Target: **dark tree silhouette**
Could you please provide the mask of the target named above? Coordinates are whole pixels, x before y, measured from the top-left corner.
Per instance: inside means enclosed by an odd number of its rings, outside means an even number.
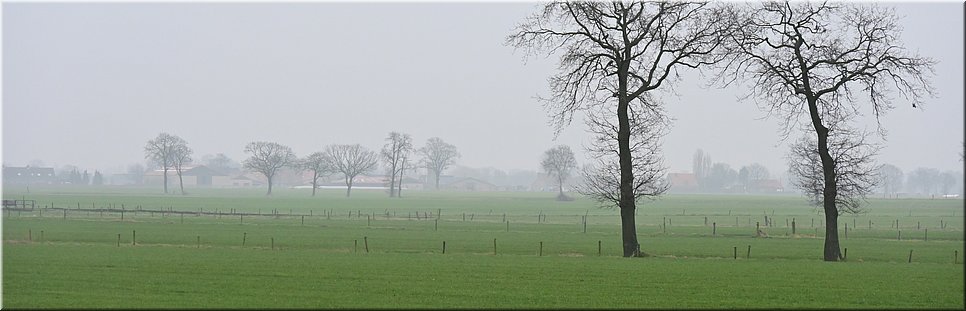
[[[190,164],[192,161],[193,150],[187,146],[187,142],[182,139],[178,138],[178,141],[172,150],[172,163],[175,169],[179,179],[179,184],[182,196],[186,194],[183,183],[183,178],[184,166]]]
[[[433,137],[428,140],[425,146],[419,149],[419,151],[422,155],[423,159],[422,160],[429,170],[431,170],[435,178],[435,188],[439,190],[439,181],[441,174],[445,169],[454,164],[456,159],[461,156],[454,145],[445,142],[441,139],[437,137]]]
[[[167,173],[173,164],[174,160],[174,149],[184,140],[177,136],[162,132],[154,139],[149,140],[144,148],[145,154],[145,158],[155,163],[161,167],[163,171],[163,185],[164,193],[168,194],[168,184]]]
[[[559,145],[545,151],[541,164],[542,169],[549,175],[547,176],[556,180],[559,192],[557,199],[561,201],[572,200],[563,193],[563,185],[570,176],[572,170],[576,168],[577,164],[574,154],[570,147],[565,145]]]
[[[245,168],[261,173],[266,176],[268,183],[268,190],[266,195],[271,195],[273,185],[274,177],[280,169],[291,165],[296,164],[297,159],[291,148],[274,142],[256,141],[248,144],[245,149],[246,153],[250,154],[249,158],[245,160],[243,164]]]
[[[390,189],[389,197],[396,197],[400,195],[396,188],[401,189],[402,174],[406,168],[406,163],[413,150],[412,137],[408,134],[396,132],[391,132],[386,139],[387,143],[383,147],[381,154],[383,158],[386,162],[390,177],[390,181],[389,185]]]
[[[719,77],[724,84],[746,84],[750,89],[748,96],[757,99],[760,108],[784,119],[786,137],[802,115],[806,115],[814,135],[823,175],[823,207],[826,219],[826,232],[824,255],[825,261],[837,261],[841,257],[838,237],[839,195],[834,157],[830,151],[830,136],[834,135],[832,125],[843,125],[856,116],[866,101],[877,119],[892,108],[890,94],[897,93],[917,107],[933,90],[928,79],[933,72],[934,61],[914,54],[903,48],[899,39],[901,28],[893,10],[876,6],[841,3],[789,2],[762,2],[746,5],[729,20],[737,21],[731,47],[727,50],[732,57]],[[879,133],[886,134],[880,123]]]
[[[331,145],[325,148],[325,156],[330,159],[333,170],[343,174],[347,188],[346,197],[350,197],[354,178],[375,168],[378,162],[378,156],[375,152],[371,151],[360,145],[356,144],[354,145]]]
[[[311,171],[313,175],[312,178],[312,196],[316,196],[316,190],[318,187],[318,182],[320,178],[334,172],[330,159],[322,152],[314,152],[303,159],[299,160],[299,166],[302,170]]]
[[[638,256],[640,247],[637,239],[635,219],[635,164],[630,145],[631,127],[628,111],[629,104],[637,100],[645,105],[644,95],[669,83],[677,77],[677,70],[682,67],[695,68],[715,62],[712,53],[720,44],[729,24],[721,22],[726,16],[706,3],[652,1],[613,2],[554,2],[544,5],[543,10],[528,18],[507,39],[507,44],[533,52],[560,55],[558,73],[549,79],[552,96],[544,102],[557,132],[570,123],[575,112],[583,110],[600,110],[616,114],[617,127],[615,131],[617,144],[619,176],[619,201],[624,257]]]

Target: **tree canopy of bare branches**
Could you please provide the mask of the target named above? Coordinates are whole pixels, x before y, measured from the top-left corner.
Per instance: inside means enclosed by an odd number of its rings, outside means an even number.
[[[568,2],[559,1],[544,5],[543,10],[527,18],[506,40],[506,44],[527,50],[528,54],[545,53],[549,55],[559,55],[558,73],[549,78],[551,97],[545,100],[545,107],[557,132],[570,123],[575,112],[585,110],[616,112],[617,124],[614,137],[618,146],[619,204],[621,211],[624,257],[638,256],[640,247],[636,237],[635,212],[635,164],[630,145],[631,125],[627,108],[631,102],[638,101],[646,106],[649,102],[645,94],[668,84],[677,77],[677,72],[680,67],[696,68],[717,62],[714,51],[721,44],[730,24],[722,22],[727,16],[708,3],[660,1]]]
[[[859,132],[852,129],[837,129],[829,138],[829,150],[832,160],[837,191],[835,204],[840,213],[856,214],[863,212],[862,203],[865,199],[880,183],[875,157],[880,149],[879,145],[871,144],[866,140],[870,133]],[[795,184],[805,195],[811,203],[819,207],[824,206],[825,176],[817,146],[814,139],[809,136],[804,136],[792,145],[788,156],[789,172],[797,177]]]
[[[647,109],[642,105],[633,105],[639,109],[630,109],[631,133],[631,153],[634,157],[633,162],[634,183],[632,191],[635,202],[642,198],[653,198],[662,194],[668,190],[669,185],[664,178],[666,171],[661,154],[661,140],[665,134],[670,121],[663,115],[663,111]],[[577,188],[578,192],[592,198],[599,203],[601,207],[620,207],[621,200],[620,181],[619,150],[614,129],[618,126],[606,113],[598,112],[591,115],[586,122],[590,129],[595,135],[592,144],[587,149],[595,160],[592,164],[584,166],[581,172],[583,181]]]
[[[326,147],[324,152],[326,157],[330,159],[333,170],[342,173],[347,187],[346,197],[350,197],[354,178],[361,174],[371,171],[378,163],[378,155],[374,152],[369,150],[358,144],[352,145],[331,145]]]
[[[762,2],[747,5],[732,11],[736,15],[729,20],[738,21],[726,53],[729,57],[719,78],[726,85],[747,81],[750,89],[748,96],[756,99],[760,108],[783,119],[786,124],[784,136],[788,134],[802,115],[806,116],[814,133],[820,162],[814,164],[822,168],[825,188],[822,192],[826,218],[825,261],[836,261],[841,257],[838,239],[837,219],[839,211],[836,205],[838,193],[835,160],[831,153],[830,137],[835,126],[841,128],[855,116],[861,114],[866,101],[876,119],[893,108],[891,94],[898,94],[917,108],[933,91],[929,79],[933,74],[934,61],[907,51],[898,39],[901,31],[895,11],[872,4],[797,2]],[[886,134],[880,123],[879,133]]]
[[[558,196],[558,200],[570,200],[564,194],[563,189],[563,185],[570,176],[572,170],[576,168],[577,164],[574,154],[570,147],[566,145],[559,145],[545,151],[541,164],[542,169],[547,173],[548,177],[553,178],[557,184],[559,192]]]
[[[243,163],[244,167],[253,171],[261,173],[266,176],[268,183],[268,190],[266,195],[271,195],[273,186],[274,177],[280,169],[296,164],[297,159],[290,147],[273,142],[257,141],[248,144],[245,149],[245,152],[251,155]]]
[[[145,153],[145,158],[155,163],[161,167],[163,171],[163,185],[164,193],[168,194],[168,186],[167,171],[171,168],[175,161],[175,151],[178,145],[184,145],[184,140],[177,136],[162,132],[155,138],[148,141],[144,149]]]
[[[320,178],[329,174],[334,173],[334,170],[330,159],[322,152],[315,152],[298,161],[298,166],[303,170],[312,172],[312,196],[316,196],[316,190],[318,187],[318,182]]]
[[[904,175],[903,171],[899,168],[890,164],[881,164],[877,169],[877,174],[880,179],[879,185],[884,195],[888,197],[896,196],[903,187]]]
[[[422,156],[422,161],[432,173],[435,178],[435,188],[439,190],[439,181],[441,173],[450,166],[455,164],[456,159],[461,156],[454,145],[448,143],[437,137],[428,139],[426,145],[418,150]]]
[[[193,150],[187,146],[187,142],[179,138],[179,140],[172,150],[172,163],[175,169],[179,179],[179,184],[182,195],[186,194],[184,187],[183,178],[184,166],[190,164],[193,160],[192,158]]]
[[[386,139],[386,143],[381,152],[383,159],[386,163],[390,178],[390,197],[399,197],[401,192],[402,175],[406,169],[413,150],[412,137],[408,134],[396,132],[391,132]]]

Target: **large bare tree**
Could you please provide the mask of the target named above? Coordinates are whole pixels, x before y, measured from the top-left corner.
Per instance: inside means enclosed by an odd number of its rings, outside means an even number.
[[[727,16],[706,3],[657,1],[560,2],[547,3],[541,11],[527,18],[507,39],[507,44],[525,49],[530,53],[543,53],[559,56],[558,73],[550,78],[551,97],[544,102],[558,133],[570,123],[574,113],[583,110],[599,110],[615,114],[617,121],[616,136],[618,156],[620,208],[624,257],[636,256],[640,254],[635,225],[634,163],[630,145],[631,125],[627,108],[635,100],[647,105],[643,95],[667,85],[678,76],[678,70],[683,67],[695,68],[715,62],[712,53],[720,44],[729,24],[720,21]]]
[[[256,141],[248,144],[245,149],[246,153],[250,154],[249,158],[245,159],[243,164],[245,168],[261,173],[266,176],[268,183],[268,190],[266,195],[271,195],[273,186],[274,177],[280,169],[296,164],[297,159],[290,147],[273,142]]]
[[[182,196],[186,194],[184,187],[183,180],[184,166],[189,165],[193,161],[192,158],[193,150],[187,146],[187,142],[182,139],[178,138],[178,141],[172,151],[172,163],[175,169],[179,179],[179,184]]]
[[[330,159],[333,171],[342,173],[347,187],[346,197],[350,197],[354,178],[361,174],[368,172],[375,168],[378,163],[378,156],[375,152],[371,151],[360,145],[356,144],[352,145],[331,145],[326,147],[324,152],[326,157]]]
[[[427,140],[426,145],[418,150],[422,156],[422,161],[432,173],[435,178],[435,189],[439,189],[439,185],[440,177],[443,171],[455,163],[456,159],[461,156],[454,145],[445,142],[436,136]]]
[[[798,2],[760,2],[742,7],[731,20],[738,21],[730,55],[734,57],[728,63],[721,77],[726,84],[744,84],[750,88],[749,97],[756,98],[760,108],[785,120],[786,137],[801,116],[806,116],[815,140],[824,179],[822,199],[826,222],[824,261],[836,261],[841,258],[837,222],[840,210],[836,203],[840,202],[834,158],[830,151],[830,136],[834,135],[832,125],[843,125],[867,107],[877,119],[893,107],[891,94],[897,93],[917,107],[934,91],[928,79],[933,73],[934,61],[906,50],[899,39],[901,28],[894,10],[870,4]],[[886,133],[880,123],[880,134]]]
[[[334,172],[332,161],[328,158],[324,152],[315,152],[298,161],[299,162],[299,166],[302,170],[311,171],[313,175],[312,178],[312,196],[316,196],[316,190],[318,187],[318,182],[320,178]]]
[[[836,128],[829,137],[828,149],[833,162],[836,189],[835,204],[840,213],[856,214],[862,212],[862,203],[868,194],[872,193],[880,181],[875,162],[875,157],[880,149],[878,145],[867,142],[869,133],[860,132],[849,128]],[[821,164],[822,160],[814,137],[804,136],[792,145],[788,157],[789,173],[797,177],[795,184],[809,200],[813,204],[819,207],[825,207],[825,174]]]
[[[408,134],[396,132],[390,132],[386,139],[387,143],[383,147],[381,154],[386,163],[390,178],[389,187],[390,185],[390,197],[398,197],[397,187],[401,188],[402,173],[406,168],[406,163],[413,150],[412,137]]]
[[[160,166],[163,171],[163,184],[164,194],[168,193],[168,177],[167,173],[174,163],[174,152],[176,147],[184,141],[184,140],[177,136],[162,132],[155,138],[148,141],[144,149],[145,153],[145,158]]]
[[[578,166],[573,152],[569,146],[565,145],[559,145],[545,151],[541,164],[542,169],[546,172],[549,177],[554,179],[558,187],[559,193],[556,199],[562,201],[571,200],[563,193],[563,185],[570,176],[572,171]]]

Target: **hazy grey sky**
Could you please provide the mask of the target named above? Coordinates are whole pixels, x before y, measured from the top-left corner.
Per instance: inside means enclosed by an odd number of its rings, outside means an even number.
[[[240,162],[246,142],[269,139],[291,147],[302,156],[332,143],[359,143],[372,149],[379,149],[390,130],[412,134],[418,146],[434,135],[457,146],[462,155],[458,165],[537,170],[542,152],[555,144],[568,144],[578,150],[589,138],[578,120],[555,141],[541,104],[533,97],[548,94],[546,78],[554,73],[556,58],[529,58],[502,43],[517,23],[537,9],[538,3],[223,3],[219,4],[149,3],[3,3],[3,163],[22,166],[37,158],[54,167],[71,164],[87,169],[122,171],[129,164],[143,161],[143,144],[163,131],[184,137],[195,150],[196,157],[221,152]],[[934,81],[939,94],[920,111],[901,101],[881,122],[890,131],[879,159],[908,170],[921,166],[960,170],[963,135],[963,4],[946,2],[921,4],[892,3],[903,16],[905,46],[940,61]],[[738,102],[739,89],[704,89],[702,77],[690,72],[676,85],[677,96],[663,96],[668,111],[676,120],[663,145],[670,172],[691,171],[691,156],[698,147],[735,168],[755,162],[763,163],[776,175],[784,171],[787,146],[778,136],[780,119],[759,119],[765,115],[751,102]],[[873,121],[861,126],[874,130]]]

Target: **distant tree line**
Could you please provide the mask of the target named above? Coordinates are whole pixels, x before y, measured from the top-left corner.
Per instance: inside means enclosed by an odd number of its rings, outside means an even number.
[[[346,196],[350,197],[353,184],[358,176],[370,173],[377,169],[381,161],[385,165],[389,179],[389,197],[401,197],[402,181],[406,172],[421,168],[426,168],[430,176],[434,177],[434,183],[437,190],[442,172],[454,165],[460,156],[456,147],[437,137],[429,138],[424,146],[418,149],[414,148],[412,138],[408,133],[390,132],[382,149],[378,153],[358,144],[331,144],[300,159],[289,147],[276,142],[264,141],[254,141],[246,145],[244,151],[249,156],[240,164],[244,169],[261,174],[266,178],[268,188],[265,195],[271,195],[278,173],[284,169],[311,173],[312,196],[316,196],[316,191],[322,178],[334,175],[340,176],[344,180],[346,187]],[[168,171],[173,170],[179,179],[180,191],[182,195],[186,194],[183,181],[183,174],[186,168],[192,165],[192,150],[184,139],[176,135],[162,132],[155,138],[148,140],[144,148],[145,158],[162,170],[163,193],[168,193]],[[222,153],[204,159],[213,170],[230,170],[235,168],[234,162]],[[142,179],[146,170],[142,165],[131,165],[128,170],[130,174]]]

